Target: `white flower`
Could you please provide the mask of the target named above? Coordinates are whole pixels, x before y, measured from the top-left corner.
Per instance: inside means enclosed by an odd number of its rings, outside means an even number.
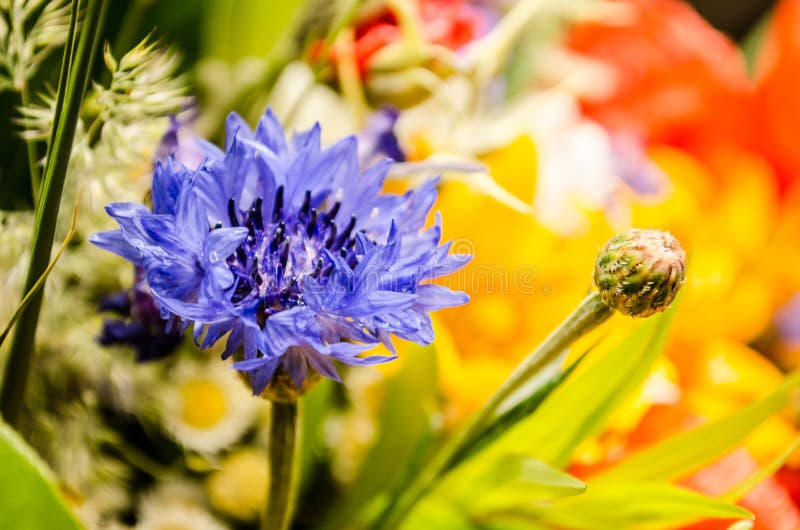
[[[138,514],[139,521],[133,530],[229,530],[227,526],[222,523],[204,507],[202,490],[195,484],[175,479],[163,482],[146,494],[142,499]]]
[[[203,364],[182,357],[171,370],[168,383],[155,391],[155,405],[164,427],[182,447],[202,453],[211,454],[228,447],[239,440],[244,433],[252,426],[258,413],[265,405],[263,401],[253,398],[236,371],[215,359]]]
[[[150,512],[135,526],[133,530],[229,530],[227,526],[223,524],[206,510],[197,506],[174,504],[167,504]]]

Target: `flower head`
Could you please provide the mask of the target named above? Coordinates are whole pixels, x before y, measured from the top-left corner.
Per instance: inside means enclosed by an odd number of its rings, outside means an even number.
[[[440,245],[440,221],[423,231],[430,208],[436,198],[435,179],[403,195],[380,194],[391,160],[385,160],[361,172],[356,138],[348,137],[323,150],[320,145],[320,129],[317,125],[287,141],[280,123],[268,109],[253,133],[236,113],[228,117],[225,153],[206,142],[198,142],[207,159],[196,169],[190,169],[169,158],[155,168],[152,187],[153,210],[138,203],[114,203],[106,211],[119,222],[120,229],[93,235],[92,242],[133,262],[144,270],[146,282],[163,318],[179,318],[185,328],[193,323],[195,340],[208,348],[228,333],[224,359],[240,351],[235,367],[251,375],[254,393],[262,393],[278,369],[300,387],[311,370],[338,381],[333,359],[352,365],[387,362],[393,356],[360,355],[380,342],[392,350],[390,334],[425,345],[434,339],[428,311],[465,303],[467,295],[425,282],[460,268],[470,256],[448,254],[449,244]]]
[[[599,253],[594,272],[594,280],[604,304],[626,315],[637,317],[646,317],[663,310],[671,304],[685,279],[685,253],[678,241],[669,233],[656,230],[631,229],[612,238]]]

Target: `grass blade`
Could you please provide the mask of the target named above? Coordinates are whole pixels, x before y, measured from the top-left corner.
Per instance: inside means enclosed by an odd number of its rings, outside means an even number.
[[[800,371],[789,375],[784,382],[770,395],[746,406],[734,413],[718,421],[678,434],[652,447],[635,454],[597,476],[593,483],[623,481],[631,482],[644,481],[666,481],[682,478],[735,448],[760,424],[785,406],[793,391],[800,387]]]
[[[582,441],[596,434],[601,430],[612,415],[645,380],[653,364],[661,354],[675,310],[672,310],[650,318],[641,324],[621,343],[594,364],[552,392],[530,417],[512,427],[486,450],[510,453],[522,453],[558,468],[568,465],[574,451]]]
[[[800,445],[800,435],[795,440],[784,452],[771,462],[734,487],[722,496],[721,498],[730,502],[737,502],[746,495],[759,484],[771,476],[782,467],[786,461]]]
[[[586,494],[554,500],[546,505],[527,508],[534,521],[546,522],[556,527],[577,530],[616,530],[650,528],[674,528],[705,519],[750,519],[754,517],[747,510],[722,500],[707,497],[693,491],[666,483],[635,483],[599,485],[590,482]]]
[[[531,390],[528,396],[501,415],[487,426],[485,430],[464,446],[451,460],[445,469],[450,469],[456,466],[461,462],[478,452],[520,421],[532,414],[544,400],[570,376],[589,352],[591,348],[562,371],[556,371],[553,375]]]
[[[39,291],[43,286],[48,276],[56,264],[74,235],[77,225],[78,216],[81,193],[79,193],[75,203],[70,227],[56,254],[44,272],[39,278],[31,289],[24,296],[12,315],[8,323],[0,335],[0,345],[1,347],[22,312],[27,307],[31,300]]]
[[[109,2],[105,0],[89,0],[78,43],[68,75],[68,79],[63,98],[63,111],[53,126],[55,131],[49,152],[42,185],[42,191],[37,207],[29,262],[24,289],[26,293],[32,289],[49,265],[61,196],[71,154],[75,131],[86,87],[94,45],[98,41]],[[41,288],[31,299],[19,318],[13,337],[0,394],[0,411],[7,422],[13,426],[17,422],[34,353],[35,335],[43,299],[43,292]]]

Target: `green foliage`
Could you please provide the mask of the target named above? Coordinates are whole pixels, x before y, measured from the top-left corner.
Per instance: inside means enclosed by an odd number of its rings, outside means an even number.
[[[47,164],[43,176],[41,197],[37,206],[35,224],[32,236],[31,251],[24,289],[25,294],[30,291],[49,265],[57,219],[81,105],[83,100],[94,53],[98,46],[108,2],[101,0],[89,0],[74,56],[70,45],[66,47],[62,66],[61,81],[59,86],[53,131],[49,144]],[[0,404],[5,419],[13,425],[17,421],[32,359],[34,347],[34,340],[43,298],[40,290],[21,314],[16,329],[4,375]],[[77,7],[72,12],[71,27],[75,27]]]
[[[748,435],[765,420],[781,410],[786,404],[792,392],[800,386],[800,373],[793,373],[770,395],[745,407],[723,419],[674,436],[665,441],[628,458],[599,476],[597,480],[603,482],[626,481],[632,482],[643,481],[665,481],[679,479],[722,456],[743,442]]]
[[[530,417],[505,433],[489,450],[516,453],[522,452],[556,467],[562,467],[568,464],[572,454],[581,442],[601,431],[611,416],[644,382],[653,364],[662,352],[674,311],[668,311],[645,321],[620,344],[585,371],[577,375],[554,391]]]
[[[451,500],[466,512],[478,518],[485,514],[497,511],[512,510],[533,502],[581,494],[585,491],[586,485],[581,481],[538,460],[520,455],[503,455],[496,458],[488,458],[480,459],[464,466],[450,476],[442,485],[441,495]]]
[[[231,0],[227,1],[206,1],[204,13],[204,33],[207,37],[202,42],[205,49],[204,55],[225,60],[232,63],[249,56],[266,56],[278,42],[286,27],[290,26],[298,9],[306,2],[302,0],[290,0],[279,2],[265,2],[261,0]]]
[[[547,366],[523,388],[525,395],[519,402],[502,412],[472,441],[468,441],[463,450],[458,453],[449,463],[449,467],[455,466],[461,461],[485,447],[519,422],[533,413],[550,393],[560,386],[573,372],[585,357],[588,351],[564,369],[560,371],[560,364],[564,361],[562,356],[557,357],[552,364]]]
[[[414,512],[412,516],[408,518],[402,528],[405,530],[409,530],[417,528],[438,529],[459,530],[474,530],[476,527],[475,523],[466,515],[462,509],[447,502],[438,499],[434,501],[430,500],[421,502],[418,508]]]
[[[498,529],[535,528],[567,528],[579,530],[666,528],[708,518],[745,519],[752,517],[747,511],[731,503],[734,499],[713,499],[668,483],[712,461],[737,445],[765,419],[780,410],[797,384],[797,376],[792,376],[770,396],[721,421],[680,435],[625,461],[587,485],[557,469],[567,465],[580,442],[602,431],[610,417],[643,383],[663,349],[674,311],[646,320],[618,345],[589,367],[556,387],[532,411],[471,459],[463,462],[415,511],[403,527],[411,528],[423,522],[447,520],[452,528]],[[556,374],[547,381],[558,381]],[[509,416],[500,414],[498,422]]]
[[[759,484],[771,476],[782,467],[788,459],[800,446],[800,436],[798,436],[792,444],[780,455],[767,465],[761,468],[745,480],[738,484],[727,492],[722,498],[729,501],[734,502],[738,501]]]
[[[709,518],[729,519],[734,518],[752,518],[747,510],[721,500],[706,497],[696,492],[665,483],[616,483],[599,486],[590,485],[585,494],[569,498],[559,499],[548,504],[532,506],[521,510],[520,515],[526,514],[536,521],[546,522],[549,526],[564,527],[576,530],[609,530],[671,527],[688,524],[694,521]]]
[[[0,485],[0,526],[17,530],[39,530],[43,529],[80,530],[81,526],[71,514],[58,494],[55,486],[50,477],[51,473],[31,448],[7,425],[0,421]]]

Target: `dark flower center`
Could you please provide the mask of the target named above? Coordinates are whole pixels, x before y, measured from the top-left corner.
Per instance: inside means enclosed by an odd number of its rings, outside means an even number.
[[[277,189],[274,199],[271,218],[265,221],[262,209],[263,197],[256,198],[249,209],[242,214],[233,198],[229,199],[227,209],[230,224],[234,227],[243,226],[249,230],[248,236],[232,255],[227,258],[226,263],[235,277],[235,289],[231,300],[235,304],[260,301],[259,312],[263,312],[265,317],[275,312],[294,306],[303,304],[300,283],[303,277],[309,275],[314,278],[328,278],[333,270],[333,266],[323,249],[339,255],[352,267],[356,267],[355,236],[356,217],[351,217],[343,228],[334,221],[341,205],[338,201],[326,208],[312,208],[312,194],[310,190],[306,190],[303,204],[297,212],[287,212],[284,203],[284,190],[282,186]],[[219,222],[215,228],[223,226]]]

